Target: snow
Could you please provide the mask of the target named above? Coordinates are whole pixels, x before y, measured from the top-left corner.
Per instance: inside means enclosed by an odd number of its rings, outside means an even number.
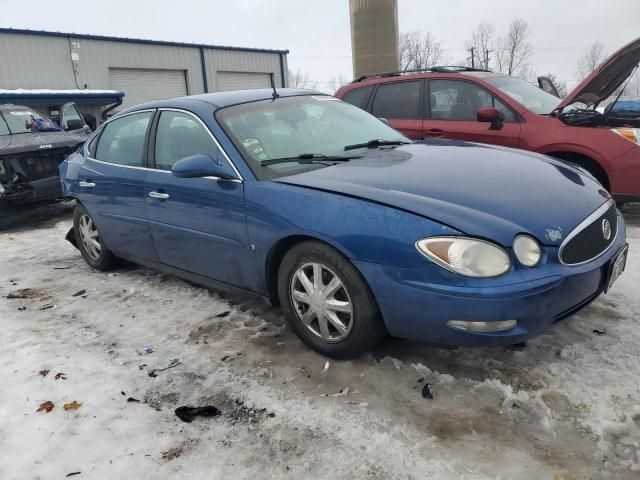
[[[250,299],[225,296],[146,269],[130,266],[109,274],[92,271],[63,237],[70,225],[69,206],[63,205],[30,216],[28,223],[12,222],[10,230],[0,233],[0,326],[3,340],[0,355],[0,478],[9,480],[62,478],[70,472],[83,472],[74,478],[165,478],[188,479],[265,478],[320,479],[386,478],[441,479],[639,478],[640,472],[640,329],[636,328],[640,305],[637,287],[640,277],[640,206],[625,210],[631,247],[628,268],[610,293],[547,334],[528,342],[527,348],[441,349],[391,339],[362,359],[347,362],[329,361],[307,349],[284,324],[280,311]],[[218,407],[223,415],[183,424],[172,411],[181,405]],[[25,288],[40,290],[33,299],[6,299],[7,294]],[[183,363],[149,378],[148,371],[166,365],[175,357]],[[50,413],[35,411],[47,399],[56,405]],[[424,399],[420,393],[425,383],[430,383],[434,399]],[[78,410],[64,411],[63,404],[75,401],[83,404]],[[135,350],[152,345],[156,352],[140,357]],[[65,372],[67,380],[53,378],[59,372]],[[594,335],[593,330],[606,329],[606,335]],[[37,373],[44,369],[51,370],[45,378]]]
[[[118,95],[122,95],[122,92],[115,90],[85,89],[7,89],[0,89],[0,95],[67,95],[71,96],[84,95],[110,95],[114,96]]]

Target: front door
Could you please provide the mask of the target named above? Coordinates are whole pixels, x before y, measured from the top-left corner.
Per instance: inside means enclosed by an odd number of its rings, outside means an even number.
[[[515,113],[491,93],[475,83],[459,80],[434,79],[428,81],[428,101],[424,103],[428,106],[428,114],[423,123],[425,138],[436,137],[500,145],[518,148],[520,144],[520,124]],[[494,107],[506,116],[502,128],[498,130],[490,130],[490,123],[477,121],[477,110],[482,107]]]
[[[171,168],[176,161],[197,154],[205,154],[223,161],[228,161],[210,132],[201,120],[192,113],[175,110],[162,110],[159,116],[150,154],[155,163],[145,179],[145,190],[148,216],[154,244],[159,258],[162,263],[223,282],[248,288],[253,282],[256,272],[254,256],[249,246],[245,217],[244,198],[244,186],[242,181],[210,178],[179,178],[172,175]]]
[[[147,221],[144,183],[146,172],[144,157],[146,137],[154,111],[145,111],[113,119],[106,125],[100,135],[91,141],[88,148],[89,154],[80,169],[78,177],[78,198],[88,211],[98,226],[103,239],[109,249],[124,256],[152,260],[156,258]]]

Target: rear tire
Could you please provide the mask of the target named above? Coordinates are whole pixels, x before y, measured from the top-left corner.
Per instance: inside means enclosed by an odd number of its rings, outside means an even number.
[[[90,267],[102,271],[107,271],[112,269],[119,265],[120,261],[105,245],[100,234],[97,226],[88,212],[79,202],[74,209],[73,222],[76,245],[85,261]]]
[[[302,341],[315,351],[326,356],[341,359],[355,358],[375,347],[386,334],[386,330],[374,298],[367,284],[355,267],[342,255],[331,247],[317,241],[306,241],[291,248],[284,256],[278,271],[278,296],[289,324]]]

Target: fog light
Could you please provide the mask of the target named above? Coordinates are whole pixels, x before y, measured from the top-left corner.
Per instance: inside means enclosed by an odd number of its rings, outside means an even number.
[[[461,321],[457,320],[452,320],[447,322],[448,326],[456,329],[475,332],[484,332],[482,333],[499,332],[509,330],[513,328],[517,325],[517,320],[496,321],[488,322]]]

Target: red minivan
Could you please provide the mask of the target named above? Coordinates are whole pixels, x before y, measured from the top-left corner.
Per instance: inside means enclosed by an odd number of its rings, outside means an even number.
[[[612,192],[618,202],[640,201],[640,112],[620,110],[613,107],[620,88],[635,71],[640,60],[640,39],[636,39],[612,55],[563,100],[545,91],[550,83],[542,79],[541,88],[518,78],[496,73],[463,67],[436,67],[417,73],[388,73],[363,77],[339,89],[335,96],[388,120],[395,128],[411,138],[418,139],[433,137],[488,143],[530,150],[573,162],[587,170]]]

